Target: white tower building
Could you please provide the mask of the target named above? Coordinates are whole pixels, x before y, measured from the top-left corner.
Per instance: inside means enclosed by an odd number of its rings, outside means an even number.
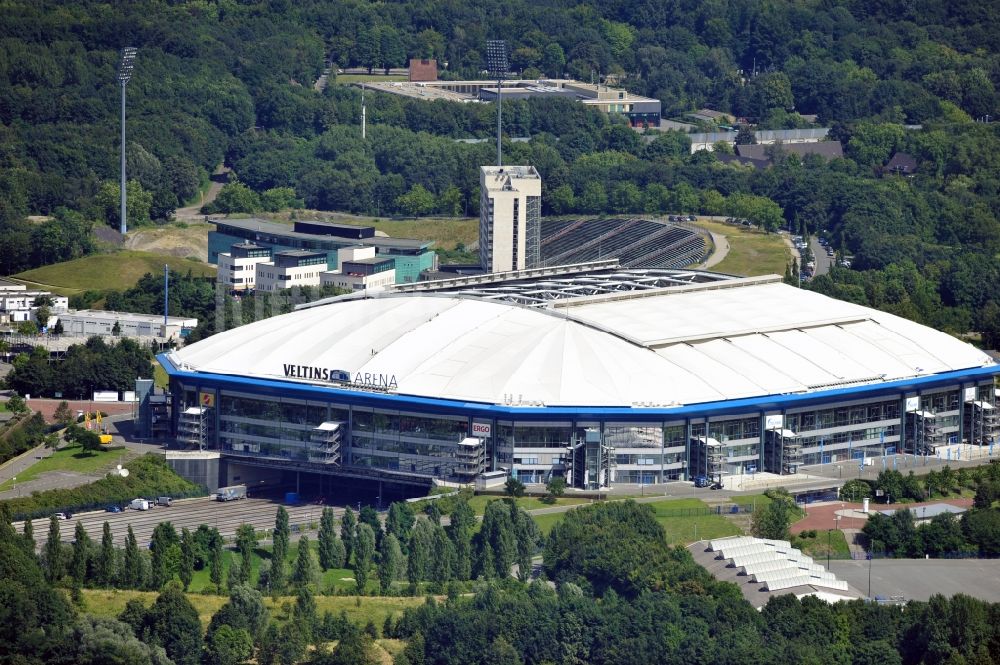
[[[481,194],[479,240],[480,262],[486,273],[492,273],[540,267],[541,178],[533,166],[482,166],[480,176],[480,188]]]

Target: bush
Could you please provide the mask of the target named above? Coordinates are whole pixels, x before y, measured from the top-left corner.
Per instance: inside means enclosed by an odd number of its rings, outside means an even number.
[[[3,463],[27,451],[41,443],[49,429],[40,413],[36,413],[30,417],[13,421],[0,436],[0,463]]]
[[[151,453],[129,462],[130,475],[126,478],[111,474],[93,483],[70,489],[60,489],[32,493],[31,497],[23,497],[2,502],[16,519],[30,519],[46,516],[58,511],[78,511],[100,509],[112,504],[122,505],[138,496],[168,495],[178,498],[207,495],[207,489],[183,479],[171,470],[161,456]]]

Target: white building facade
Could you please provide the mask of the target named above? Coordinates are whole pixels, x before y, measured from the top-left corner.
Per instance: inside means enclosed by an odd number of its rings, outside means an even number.
[[[232,245],[229,253],[219,253],[217,282],[226,285],[229,289],[236,291],[253,290],[256,285],[256,268],[258,264],[270,261],[271,257],[271,249],[251,243],[246,242]]]
[[[326,272],[327,262],[327,253],[307,250],[288,250],[275,253],[272,261],[267,261],[256,264],[256,286],[257,290],[268,292],[274,292],[298,286],[320,286],[322,273]]]
[[[377,258],[373,257],[351,261],[344,261],[341,265],[341,271],[322,272],[321,284],[351,291],[358,291],[370,289],[383,289],[395,283],[394,259],[381,257]]]
[[[480,264],[487,273],[507,272],[540,266],[541,178],[533,166],[482,166],[480,174],[480,187],[481,195],[479,236]]]

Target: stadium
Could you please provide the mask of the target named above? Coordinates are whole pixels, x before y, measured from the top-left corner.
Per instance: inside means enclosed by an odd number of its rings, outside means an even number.
[[[896,316],[786,285],[776,276],[744,278],[690,270],[621,268],[616,260],[401,285],[381,294],[361,293],[311,303],[288,314],[239,327],[158,357],[170,379],[173,430],[179,443],[217,452],[230,468],[286,470],[405,483],[464,482],[510,474],[532,484],[563,474],[571,486],[594,489],[622,483],[654,483],[703,476],[713,479],[760,471],[794,475],[800,466],[905,452],[928,455],[951,443],[990,444],[997,436],[995,379],[1000,367],[985,353],[946,334]],[[222,482],[240,480],[231,472]]]

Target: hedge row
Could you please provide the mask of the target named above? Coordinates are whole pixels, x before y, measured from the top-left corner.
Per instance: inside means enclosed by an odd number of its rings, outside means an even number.
[[[31,519],[47,516],[60,511],[80,511],[102,509],[110,505],[123,505],[137,497],[168,496],[179,498],[208,495],[207,488],[192,483],[178,476],[167,464],[162,456],[151,453],[131,461],[127,466],[130,472],[129,476],[124,478],[114,473],[92,483],[69,489],[58,489],[32,493],[30,497],[17,498],[1,502],[8,507],[14,519]]]

